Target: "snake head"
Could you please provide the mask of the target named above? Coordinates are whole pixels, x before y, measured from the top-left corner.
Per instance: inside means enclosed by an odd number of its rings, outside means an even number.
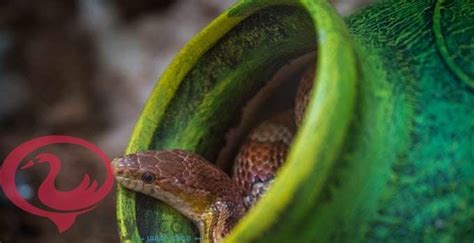
[[[221,235],[229,231],[245,211],[242,192],[238,186],[221,170],[198,155],[182,150],[166,150],[162,151],[153,151],[141,152],[116,158],[112,162],[112,167],[117,181],[124,187],[156,198],[168,204],[196,223],[200,229],[201,235],[216,231]],[[218,218],[219,224],[213,223]]]
[[[226,174],[200,156],[183,150],[163,150],[161,151],[150,151],[140,152],[119,157],[112,160],[112,168],[118,182],[125,187],[136,191],[143,192],[143,187],[153,187],[161,191],[173,193],[173,192],[194,193],[193,189],[204,189],[209,182],[229,179]]]
[[[202,214],[206,211],[219,195],[227,192],[231,186],[225,186],[232,183],[229,177],[222,171],[207,161],[201,156],[182,150],[165,150],[161,151],[152,151],[140,152],[119,157],[112,160],[112,168],[117,181],[124,187],[156,198],[169,204],[190,218],[197,221]]]
[[[162,174],[162,169],[159,165],[160,160],[155,157],[155,154],[152,150],[147,152],[141,152],[127,155],[116,158],[111,162],[113,172],[114,172],[116,179],[121,185],[129,189],[147,194],[152,194],[154,189],[158,186],[157,181],[162,181],[166,179]]]

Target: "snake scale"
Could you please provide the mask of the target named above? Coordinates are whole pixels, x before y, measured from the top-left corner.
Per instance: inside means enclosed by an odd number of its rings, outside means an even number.
[[[262,197],[271,185],[278,169],[284,162],[295,131],[295,127],[301,124],[306,107],[308,103],[314,77],[314,65],[310,65],[304,72],[300,79],[296,94],[295,105],[293,111],[281,113],[263,122],[251,131],[241,146],[235,158],[232,177],[228,176],[225,172],[199,155],[179,149],[155,151],[147,151],[130,154],[116,158],[112,162],[112,167],[117,181],[125,188],[151,196],[168,204],[197,224],[203,242],[220,242],[245,213],[253,205]]]

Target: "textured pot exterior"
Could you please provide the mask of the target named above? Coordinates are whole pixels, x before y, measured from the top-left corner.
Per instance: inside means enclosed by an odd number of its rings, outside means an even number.
[[[187,44],[164,73],[151,95],[131,137],[127,153],[148,149],[181,148],[197,152],[213,161],[224,138],[225,130],[236,120],[240,109],[276,71],[288,61],[317,48],[317,71],[315,88],[305,121],[299,130],[287,160],[271,190],[242,220],[226,239],[230,242],[265,241],[319,241],[470,241],[474,239],[474,102],[474,4],[466,1],[387,1],[374,5],[351,16],[344,21],[326,1],[259,0],[240,2],[224,13]],[[119,188],[117,196],[117,215],[121,240],[134,241],[159,238],[164,240],[195,239],[197,234],[193,224],[159,201]]]

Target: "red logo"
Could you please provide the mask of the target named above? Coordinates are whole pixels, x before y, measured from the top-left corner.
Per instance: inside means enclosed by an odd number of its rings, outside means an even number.
[[[73,224],[77,216],[93,210],[100,201],[109,193],[113,186],[114,180],[110,166],[110,162],[106,154],[94,145],[84,140],[78,138],[67,136],[44,136],[26,142],[17,147],[5,158],[0,174],[0,184],[7,198],[18,207],[29,213],[39,216],[48,218],[57,226],[60,233],[70,228]],[[61,161],[55,154],[43,152],[36,155],[34,159],[27,161],[27,163],[21,166],[20,164],[29,154],[42,147],[55,144],[69,144],[81,146],[89,150],[98,156],[104,164],[106,171],[106,178],[102,186],[98,188],[97,181],[91,179],[89,175],[85,174],[80,184],[75,189],[68,191],[60,191],[56,189],[54,182],[56,176],[59,172],[61,165]],[[39,186],[37,194],[39,201],[52,210],[48,211],[35,206],[23,198],[17,190],[15,181],[17,170],[26,170],[29,168],[41,163],[48,163],[50,169],[48,174],[44,180]]]

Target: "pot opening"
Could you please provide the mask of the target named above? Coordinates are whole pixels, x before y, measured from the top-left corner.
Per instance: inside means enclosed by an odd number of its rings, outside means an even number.
[[[248,130],[248,124],[255,124],[280,108],[291,107],[297,83],[284,81],[294,79],[301,70],[300,64],[309,58],[311,53],[303,58],[298,58],[315,50],[316,37],[311,19],[305,11],[296,6],[271,6],[259,10],[244,19],[223,36],[197,60],[182,80],[160,80],[160,82],[168,81],[172,85],[179,84],[159,120],[148,148],[155,150],[180,148],[200,154],[210,161],[221,165],[232,156],[235,147]],[[239,124],[245,124],[237,136],[227,135],[232,128],[239,127]],[[252,109],[261,105],[273,107],[270,109]],[[275,75],[274,81],[267,82]],[[166,84],[161,89],[167,89]]]

